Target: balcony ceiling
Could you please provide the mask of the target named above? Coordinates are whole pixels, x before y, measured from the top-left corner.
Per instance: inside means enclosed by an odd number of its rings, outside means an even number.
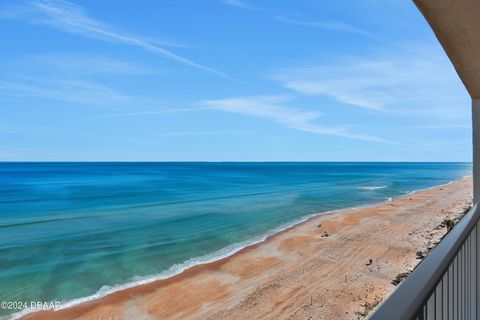
[[[480,0],[413,0],[431,26],[434,32],[450,59],[472,98],[476,99],[480,98]]]

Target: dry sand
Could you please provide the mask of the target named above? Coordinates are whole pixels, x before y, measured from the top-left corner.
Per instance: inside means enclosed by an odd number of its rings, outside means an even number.
[[[175,277],[120,291],[100,299],[55,312],[51,311],[39,312],[28,315],[23,319],[230,319],[359,319],[396,287],[391,283],[399,274],[411,271],[420,261],[417,256],[428,252],[443,236],[448,231],[444,220],[460,218],[471,202],[472,192],[472,178],[467,178],[445,186],[436,187],[374,206],[316,217],[271,237],[264,242],[247,248],[228,258],[209,264],[194,267]]]

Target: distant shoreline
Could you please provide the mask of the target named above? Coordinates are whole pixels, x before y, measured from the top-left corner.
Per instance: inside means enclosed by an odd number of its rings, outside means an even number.
[[[386,206],[390,206],[395,202],[401,201],[413,195],[413,192],[389,201],[388,200],[379,204],[372,204],[357,208],[349,208],[327,212],[314,214],[274,232],[266,235],[257,241],[246,245],[219,259],[197,264],[186,268],[179,273],[163,279],[155,279],[147,280],[143,283],[134,283],[128,284],[124,287],[112,292],[106,292],[105,295],[91,298],[73,300],[78,302],[64,304],[62,309],[56,312],[41,312],[29,313],[23,316],[23,319],[51,319],[64,318],[73,319],[78,315],[83,314],[101,307],[103,305],[120,305],[126,301],[132,296],[141,296],[148,295],[160,288],[169,286],[191,278],[200,277],[202,273],[206,273],[219,270],[231,261],[246,255],[254,251],[260,250],[262,246],[266,245],[276,239],[281,238],[298,229],[300,229],[312,224],[315,220],[325,219],[329,216],[340,216],[347,212],[352,212],[370,210],[377,207]],[[458,184],[466,183],[471,179],[468,177],[450,183],[415,191],[416,195],[440,188]],[[14,318],[18,318],[22,314],[18,313]],[[325,238],[329,238],[328,234]]]

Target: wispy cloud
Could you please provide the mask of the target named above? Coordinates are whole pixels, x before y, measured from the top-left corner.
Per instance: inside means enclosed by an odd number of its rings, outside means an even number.
[[[417,46],[418,50],[413,50],[403,47],[393,48],[394,52],[378,53],[368,58],[361,58],[353,57],[340,59],[330,64],[314,64],[307,66],[284,69],[274,73],[271,77],[278,81],[285,87],[303,95],[320,96],[328,97],[338,102],[378,111],[405,112],[428,112],[456,104],[462,104],[466,94],[452,67],[442,52],[436,47],[431,46],[425,47]]]
[[[140,116],[161,115],[172,114],[176,113],[193,112],[200,111],[211,110],[211,108],[205,107],[197,107],[195,108],[172,108],[159,110],[149,111],[128,112],[124,113],[119,113],[106,115],[103,117],[133,117]]]
[[[229,5],[240,8],[244,9],[248,9],[258,11],[262,11],[271,14],[272,18],[283,23],[302,26],[306,27],[310,27],[321,28],[341,32],[352,33],[364,35],[371,36],[371,34],[365,31],[350,24],[343,22],[331,19],[324,21],[310,21],[299,19],[291,18],[284,15],[280,15],[274,10],[263,8],[255,7],[249,4],[242,0],[223,0],[223,2]]]
[[[0,19],[21,19],[26,17],[30,15],[32,10],[27,7],[23,6],[19,6],[10,4],[3,3],[1,4],[0,5]]]
[[[57,129],[52,127],[40,126],[35,126],[15,125],[10,123],[4,122],[0,122],[0,134],[19,135],[23,135],[30,136],[37,135],[35,136],[44,135],[57,135],[63,133]]]
[[[459,129],[464,129],[469,130],[471,129],[471,125],[463,124],[434,124],[430,125],[412,125],[398,126],[394,127],[390,126],[386,128],[382,128],[385,130],[401,130],[412,129],[417,130],[415,129],[422,130],[432,130]]]
[[[242,8],[247,8],[245,9],[252,8],[243,1],[241,0],[223,0],[223,2],[229,5]]]
[[[237,97],[224,99],[203,101],[201,105],[214,109],[256,117],[276,122],[284,126],[295,130],[317,134],[342,137],[359,140],[382,142],[389,142],[381,138],[375,136],[353,133],[341,127],[337,127],[321,126],[312,122],[324,115],[319,112],[300,110],[302,109],[287,107],[284,104],[292,99],[285,96],[251,96],[249,97]]]
[[[123,105],[132,101],[131,97],[104,85],[89,81],[57,79],[18,76],[7,81],[0,81],[0,97],[7,98],[23,98],[27,97],[48,99],[64,101],[89,105],[95,105],[116,106]]]
[[[220,135],[240,135],[251,134],[252,132],[253,131],[243,130],[229,130],[227,131],[182,131],[170,132],[160,133],[157,135],[162,136],[201,136]]]
[[[148,104],[148,99],[136,97],[115,88],[112,81],[105,82],[107,77],[122,75],[126,76],[151,74],[157,71],[142,66],[124,61],[97,56],[88,56],[80,54],[49,54],[45,55],[22,56],[12,61],[8,60],[0,62],[0,68],[6,71],[0,77],[0,98],[4,100],[20,100],[24,98],[30,98],[55,100],[93,106],[114,106],[117,111],[119,106],[135,106]]]
[[[138,75],[155,73],[154,69],[122,60],[113,59],[101,56],[97,56],[81,54],[49,54],[47,55],[31,56],[20,59],[17,65],[21,63],[22,67],[34,67],[35,69],[48,70],[50,73],[54,71],[64,74],[71,74],[75,76],[84,75],[110,74],[115,75]]]
[[[360,34],[365,35],[369,35],[371,34],[350,24],[342,22],[336,20],[320,21],[307,21],[289,18],[284,16],[276,16],[275,19],[282,22],[295,25],[310,27],[314,27],[326,29],[343,32]]]
[[[173,43],[153,40],[119,31],[107,24],[89,17],[81,6],[66,1],[58,0],[31,1],[31,10],[22,10],[18,9],[9,12],[4,8],[0,17],[7,18],[27,18],[33,23],[46,25],[62,31],[104,41],[138,47],[158,55],[188,66],[219,76],[226,78],[231,78],[224,73],[214,68],[198,63],[169,51],[161,46],[171,46]]]

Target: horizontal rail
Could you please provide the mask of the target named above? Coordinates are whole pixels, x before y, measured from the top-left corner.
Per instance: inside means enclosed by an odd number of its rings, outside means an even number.
[[[476,204],[440,242],[424,259],[402,284],[370,315],[369,319],[374,320],[439,319],[480,319],[479,300],[480,296],[477,292],[479,287],[477,274],[479,266],[480,248],[477,244],[477,235],[479,227],[480,211]]]

